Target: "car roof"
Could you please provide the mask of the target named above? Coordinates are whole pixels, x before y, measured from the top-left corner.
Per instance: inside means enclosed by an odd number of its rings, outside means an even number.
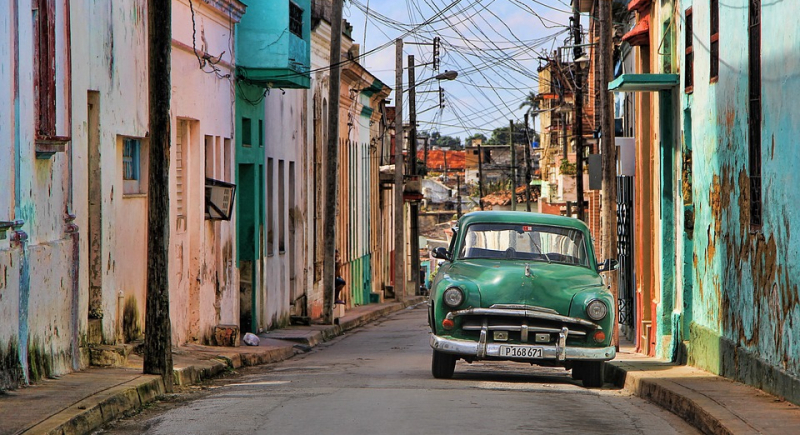
[[[459,226],[463,227],[475,223],[490,223],[494,222],[509,223],[536,224],[557,226],[573,228],[588,232],[588,228],[584,222],[574,218],[557,215],[539,213],[515,211],[476,211],[465,214],[459,222]]]

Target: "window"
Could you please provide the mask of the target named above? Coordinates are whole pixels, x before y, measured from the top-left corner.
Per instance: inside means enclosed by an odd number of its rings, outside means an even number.
[[[127,195],[144,193],[141,190],[141,180],[143,176],[141,165],[141,140],[133,138],[122,138],[122,164],[123,186],[123,194]]]
[[[749,7],[749,56],[749,156],[750,200],[750,224],[752,230],[759,230],[762,224],[762,197],[761,174],[761,49],[761,0],[750,0]]]
[[[267,176],[266,180],[267,198],[266,202],[267,208],[267,216],[266,243],[267,255],[270,256],[274,254],[274,243],[275,239],[274,234],[275,222],[274,209],[275,211],[274,202],[274,158],[267,158]]]
[[[139,181],[140,177],[140,142],[136,139],[123,139],[123,180]]]
[[[278,216],[279,218],[278,222],[279,226],[278,233],[278,248],[280,253],[285,253],[286,247],[286,234],[285,230],[286,224],[285,189],[286,185],[285,174],[285,160],[279,160],[278,167]]]
[[[719,69],[719,0],[710,0],[710,80],[712,83],[718,81]]]
[[[186,197],[185,193],[186,189],[185,178],[186,160],[186,146],[189,141],[189,122],[184,120],[178,120],[178,130],[176,136],[175,158],[176,176],[176,214],[178,218],[179,226],[184,217],[186,212],[185,203]]]
[[[582,232],[576,229],[538,225],[487,223],[468,225],[459,255],[460,259],[483,258],[540,261],[550,263],[558,263],[578,265],[589,268],[589,261]]]
[[[252,127],[250,118],[242,117],[242,145],[249,148],[252,144]]]
[[[298,6],[294,3],[290,1],[289,4],[289,28],[290,32],[297,36],[301,38],[303,37],[303,10]]]
[[[55,4],[54,0],[34,0],[34,26],[35,42],[34,61],[37,84],[35,88],[37,92],[36,98],[37,118],[37,137],[47,138],[56,136],[56,35]]]
[[[264,131],[263,120],[259,119],[258,122],[258,138],[259,138],[258,142],[259,146],[263,147],[264,145]]]
[[[691,93],[693,90],[693,33],[692,12],[692,8],[688,8],[685,12],[685,30],[686,28],[685,37],[685,73],[684,81],[686,93]]]

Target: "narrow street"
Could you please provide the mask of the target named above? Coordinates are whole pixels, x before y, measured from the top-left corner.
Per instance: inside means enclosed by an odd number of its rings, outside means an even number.
[[[156,406],[133,418],[116,424],[102,434],[234,434],[251,433],[313,434],[507,433],[612,434],[691,434],[698,432],[675,415],[607,384],[603,390],[586,390],[562,369],[548,369],[512,363],[458,363],[452,380],[436,380],[431,375],[425,304],[403,311],[340,337],[283,363],[253,368],[237,376],[215,381],[207,392],[176,406]]]

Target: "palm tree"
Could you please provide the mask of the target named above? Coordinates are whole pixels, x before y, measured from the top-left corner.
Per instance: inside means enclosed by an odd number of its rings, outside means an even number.
[[[528,107],[525,113],[529,115],[532,119],[533,125],[535,126],[535,119],[539,112],[541,99],[539,97],[534,91],[529,91],[528,95],[525,98],[521,103],[519,107],[521,109]],[[534,127],[534,131],[535,133],[535,127]]]

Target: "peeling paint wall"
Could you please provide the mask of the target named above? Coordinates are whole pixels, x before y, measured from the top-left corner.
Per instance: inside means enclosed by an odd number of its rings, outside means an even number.
[[[287,325],[289,321],[291,297],[303,280],[297,280],[297,271],[304,271],[303,258],[298,256],[298,247],[305,243],[297,241],[302,237],[302,228],[294,227],[295,244],[293,243],[290,225],[293,215],[291,209],[301,202],[302,189],[290,189],[290,185],[301,186],[300,178],[303,173],[297,170],[303,162],[302,157],[307,145],[307,89],[272,89],[264,99],[265,110],[264,135],[266,212],[265,217],[265,258],[262,278],[264,283],[259,319],[261,328],[271,329]],[[290,179],[290,166],[295,168],[295,179]],[[294,197],[289,196],[293,190]],[[293,280],[292,271],[296,274]]]
[[[170,175],[170,302],[174,345],[188,343],[213,344],[213,326],[221,324],[239,324],[238,268],[235,264],[235,217],[230,221],[205,220],[205,177],[234,183],[235,160],[234,139],[235,105],[235,91],[233,79],[233,54],[235,18],[209,4],[193,1],[193,11],[187,0],[174,0],[173,4],[172,87],[171,114],[173,118]]]
[[[800,88],[800,30],[785,24],[786,17],[794,12],[793,6],[780,2],[763,2],[761,32],[762,109],[761,136],[763,226],[757,230],[750,227],[750,192],[748,171],[748,7],[730,7],[720,3],[720,69],[718,82],[710,84],[708,52],[701,49],[695,57],[694,93],[682,99],[691,123],[693,191],[695,213],[693,262],[696,283],[692,293],[692,336],[690,362],[708,369],[755,385],[797,401],[797,378],[800,373],[800,298],[797,260],[800,242],[795,235],[800,229],[800,216],[796,211],[800,194],[795,187],[800,181],[800,157],[795,144],[800,133],[800,100],[792,97]],[[709,47],[708,9],[697,7],[694,11],[695,47]],[[692,3],[684,1],[683,9]]]

